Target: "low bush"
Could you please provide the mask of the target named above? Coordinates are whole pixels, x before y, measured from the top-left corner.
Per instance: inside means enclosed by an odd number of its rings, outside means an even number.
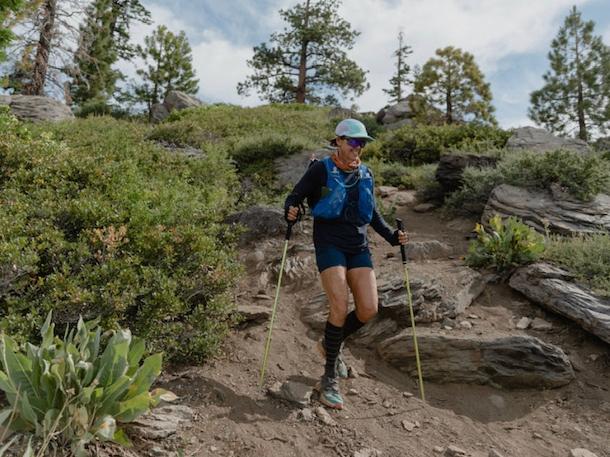
[[[544,242],[543,237],[514,217],[503,220],[498,214],[489,220],[489,227],[487,228],[480,224],[476,225],[477,238],[471,242],[466,259],[466,264],[475,268],[491,267],[500,272],[504,272],[513,268],[535,261],[544,250]]]
[[[494,187],[504,182],[504,179],[500,170],[496,168],[487,168],[465,167],[463,174],[463,182],[462,187],[445,198],[445,208],[450,213],[456,213],[474,215],[480,215],[483,211],[489,196]]]
[[[50,313],[41,329],[41,344],[27,344],[27,350],[21,349],[8,335],[0,334],[0,386],[10,406],[0,411],[0,424],[14,432],[33,435],[42,448],[37,455],[42,455],[47,448],[58,450],[70,449],[72,455],[79,457],[87,456],[86,446],[94,440],[112,441],[125,445],[131,444],[120,424],[132,421],[155,406],[161,399],[170,400],[176,396],[162,389],[149,390],[161,370],[162,354],[151,355],[144,359],[145,351],[144,340],[132,337],[130,330],[117,330],[109,337],[102,333],[97,320],[86,323],[79,319],[76,329],[66,331],[63,339],[55,335]]]
[[[164,350],[170,359],[200,360],[215,351],[231,324],[232,302],[230,294],[240,268],[234,254],[235,234],[221,222],[233,208],[237,183],[234,169],[222,148],[209,147],[204,159],[194,159],[167,152],[144,140],[148,126],[101,117],[34,127],[28,132],[12,120],[0,117],[0,124],[9,126],[0,139],[0,272],[3,276],[0,291],[0,327],[22,342],[30,339],[48,312],[53,310],[57,322],[74,323],[80,314],[87,319],[100,316],[105,327],[128,325],[135,334],[148,340],[152,350]]]
[[[566,237],[554,236],[547,238],[544,255],[545,259],[562,267],[574,274],[584,284],[603,296],[610,297],[610,234],[586,234],[572,237]]]
[[[510,133],[494,127],[469,124],[461,125],[427,126],[406,126],[396,130],[385,133],[379,137],[380,144],[378,154],[383,158],[390,161],[398,161],[404,164],[413,165],[436,162],[444,152],[459,150],[464,150],[468,152],[477,152],[495,148],[503,148],[510,137]]]
[[[557,184],[569,193],[582,200],[587,200],[610,187],[610,164],[602,159],[598,154],[585,154],[564,150],[556,150],[542,154],[534,152],[525,152],[507,156],[498,164],[498,168],[503,178],[503,182],[514,185],[529,188],[549,189],[552,184]]]

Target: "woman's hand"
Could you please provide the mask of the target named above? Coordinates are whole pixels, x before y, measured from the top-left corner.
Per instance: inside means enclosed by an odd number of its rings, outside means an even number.
[[[297,220],[299,213],[299,208],[297,207],[289,206],[286,218],[289,222],[294,222]]]
[[[404,245],[408,244],[409,238],[407,233],[400,230],[398,230],[398,238],[399,244]]]

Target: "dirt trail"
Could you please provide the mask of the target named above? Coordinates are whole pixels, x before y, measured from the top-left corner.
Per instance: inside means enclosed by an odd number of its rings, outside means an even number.
[[[484,333],[514,331],[514,320],[522,316],[542,316],[554,325],[551,332],[526,332],[559,346],[568,353],[576,368],[576,381],[561,389],[508,391],[485,386],[425,383],[427,404],[418,399],[418,388],[412,379],[383,362],[375,353],[347,344],[346,360],[360,376],[341,382],[346,404],[343,411],[328,411],[333,425],[324,425],[317,416],[303,418],[299,407],[270,397],[258,384],[261,361],[268,326],[259,324],[235,330],[224,346],[223,354],[203,366],[176,367],[163,375],[162,384],[180,396],[180,401],[196,410],[195,419],[173,439],[162,444],[167,449],[183,448],[185,456],[271,456],[363,456],[422,457],[443,455],[444,448],[454,444],[474,457],[487,457],[493,448],[503,457],[568,456],[571,448],[587,448],[599,457],[610,457],[610,351],[607,345],[564,320],[546,313],[503,285],[491,285],[466,312],[480,317],[475,328]],[[299,306],[321,290],[316,280],[299,287],[288,285],[282,288],[265,385],[291,380],[314,386],[322,372],[322,361],[314,348],[319,336],[299,320]],[[475,222],[464,220],[445,221],[435,212],[418,214],[407,208],[400,208],[397,215],[403,218],[413,241],[438,239],[453,246],[455,255],[442,261],[422,262],[411,266],[420,273],[434,275],[442,282],[441,265],[459,264],[467,246],[466,236]],[[396,251],[375,234],[371,234],[373,253],[378,274],[403,274],[397,257],[387,258]],[[256,300],[258,272],[249,271],[239,289],[237,301],[272,307],[272,300]],[[311,244],[310,229],[306,223],[291,243]],[[270,248],[279,256],[283,240],[274,240]],[[273,297],[275,284],[270,284],[265,293]],[[321,406],[314,398],[310,409]]]

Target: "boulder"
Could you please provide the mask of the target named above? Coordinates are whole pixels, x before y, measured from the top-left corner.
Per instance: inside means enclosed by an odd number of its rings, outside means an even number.
[[[435,177],[442,189],[443,194],[449,194],[461,188],[463,172],[466,166],[479,168],[491,167],[495,167],[498,159],[494,157],[482,156],[471,154],[464,155],[448,154],[440,157],[439,163],[436,172]]]
[[[413,241],[408,243],[406,247],[406,253],[409,260],[415,261],[432,260],[432,259],[447,258],[452,252],[452,248],[448,245],[437,240],[431,240],[427,241]]]
[[[610,232],[610,195],[599,194],[592,201],[584,202],[559,191],[530,190],[506,184],[502,184],[493,190],[485,207],[482,218],[483,223],[487,223],[496,213],[503,217],[515,216],[541,233],[545,233],[545,227],[550,232],[565,235],[580,233],[593,233]]]
[[[228,224],[238,224],[245,227],[245,231],[240,238],[240,242],[243,244],[256,240],[269,237],[277,236],[286,232],[286,223],[284,219],[284,213],[282,209],[262,206],[254,206],[240,212],[232,214],[226,218],[224,222]]]
[[[427,103],[423,97],[419,95],[411,94],[404,99],[393,105],[386,106],[379,111],[376,115],[377,122],[384,125],[387,130],[392,130],[407,125],[416,125],[415,117],[427,124],[438,124],[443,123],[443,116],[441,112]]]
[[[173,90],[169,91],[165,98],[163,103],[169,112],[176,110],[180,110],[195,107],[203,106],[205,104],[203,102],[193,96],[180,91]]]
[[[423,375],[426,380],[441,383],[469,383],[499,386],[507,388],[553,388],[565,385],[574,380],[574,373],[567,355],[559,348],[530,336],[477,337],[471,334],[463,335],[449,335],[435,334],[428,328],[417,328],[417,336]],[[410,329],[405,329],[400,333],[380,342],[376,349],[383,359],[412,376],[417,376],[416,360],[413,343],[413,337]]]
[[[506,148],[512,150],[530,150],[542,152],[551,150],[562,149],[571,150],[577,152],[585,152],[589,149],[585,141],[578,139],[564,138],[558,137],[543,129],[532,127],[521,127],[513,130],[512,136],[508,139]]]
[[[610,344],[610,300],[597,296],[586,288],[575,284],[573,275],[560,268],[544,263],[537,263],[517,269],[511,277],[509,283],[512,288],[520,292],[530,299],[546,308],[575,322],[587,331],[595,335],[604,341]]]
[[[180,91],[173,90],[168,92],[162,104],[156,104],[152,106],[151,111],[153,121],[160,122],[166,118],[173,110],[180,110],[193,107],[203,106],[206,104],[193,96]]]
[[[2,96],[0,99],[0,105],[8,105],[13,115],[22,121],[39,122],[51,121],[53,122],[73,119],[74,115],[68,106],[61,102],[52,98],[44,96],[13,95],[11,96]]]
[[[305,173],[310,165],[313,157],[320,160],[329,155],[335,148],[322,148],[314,151],[304,151],[289,156],[279,157],[274,160],[275,177],[274,186],[277,189],[283,189],[287,187],[291,189]]]

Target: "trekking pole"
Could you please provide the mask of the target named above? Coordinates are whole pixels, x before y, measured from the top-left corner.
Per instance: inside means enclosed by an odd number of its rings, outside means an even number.
[[[271,343],[272,330],[276,314],[276,310],[278,302],[281,283],[287,254],[288,242],[291,236],[292,228],[296,221],[289,221],[287,227],[283,252],[276,290],[275,298],[272,311],[268,334],[264,351],[263,363],[261,368],[259,386],[262,387]]]
[[[419,353],[416,333],[415,322],[413,307],[412,296],[410,286],[405,246],[401,244],[400,246],[402,261],[404,267],[405,285],[407,292],[408,302],[411,321],[413,338],[414,347],[416,358],[416,362],[418,374],[421,398],[425,403],[424,387]],[[397,218],[396,221],[398,230],[403,232],[403,224],[401,219]]]

